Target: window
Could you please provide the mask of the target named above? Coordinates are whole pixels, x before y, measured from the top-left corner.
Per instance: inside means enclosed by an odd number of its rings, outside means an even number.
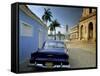
[[[43,37],[43,34],[41,33],[43,33],[41,29],[39,29],[38,38],[39,36],[39,48],[42,48],[43,43],[43,39],[42,41]]]
[[[64,48],[64,43],[62,42],[46,42],[44,49],[45,47],[45,49],[50,48]]]
[[[33,30],[31,25],[30,25],[26,23],[21,21],[20,24],[20,36],[32,36],[32,31],[33,33],[32,29]]]
[[[92,8],[89,8],[89,14],[92,13]]]

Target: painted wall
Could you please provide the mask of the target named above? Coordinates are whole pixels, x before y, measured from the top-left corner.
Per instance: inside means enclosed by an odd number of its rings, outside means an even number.
[[[42,43],[44,43],[45,40],[46,42],[46,36],[47,38],[46,34],[47,36],[47,29],[42,26],[35,20],[31,18],[22,11],[19,9],[19,23],[20,21],[19,26],[20,30],[19,31],[20,35],[19,33],[20,37],[19,35],[19,63],[21,63],[25,61],[30,58],[31,53],[37,51],[37,50],[39,47],[39,31],[41,28],[42,33],[40,34],[42,34],[41,39],[42,39]],[[25,36],[21,34],[21,30],[22,32],[21,28],[22,30],[21,23],[24,22],[28,24],[32,27],[32,33],[31,34],[33,35],[27,36],[28,35]]]

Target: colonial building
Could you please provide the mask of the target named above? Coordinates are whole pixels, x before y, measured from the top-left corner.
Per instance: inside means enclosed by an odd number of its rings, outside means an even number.
[[[79,36],[79,27],[80,26],[76,25],[72,27],[71,27],[69,35],[70,35],[70,40],[78,40]]]
[[[20,27],[19,32],[19,63],[21,63],[30,58],[32,52],[34,52],[38,50],[39,47],[40,49],[43,45],[43,44],[47,39],[47,30],[48,32],[47,26],[43,23],[39,17],[38,17],[32,12],[31,11],[28,7],[24,5],[20,5],[19,8],[19,29]]]
[[[96,25],[97,27],[96,22],[96,9],[94,8],[83,8],[83,12],[79,22],[78,25],[75,26],[70,29],[70,39],[73,40],[77,40],[75,39],[80,40],[83,41],[81,40],[90,41],[95,41],[96,39]]]
[[[82,16],[79,23],[79,40],[90,40],[95,41],[96,39],[96,25],[97,27],[96,22],[96,9],[92,8],[83,8],[83,11]]]

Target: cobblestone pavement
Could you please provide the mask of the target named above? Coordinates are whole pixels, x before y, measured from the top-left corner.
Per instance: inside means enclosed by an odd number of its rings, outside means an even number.
[[[81,68],[94,67],[96,66],[96,43],[88,42],[67,42],[66,45],[67,49],[68,47],[69,55],[69,62],[71,66],[71,68]]]

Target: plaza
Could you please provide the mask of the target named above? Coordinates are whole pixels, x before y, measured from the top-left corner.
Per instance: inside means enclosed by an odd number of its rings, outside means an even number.
[[[68,47],[69,57],[69,61],[71,68],[82,68],[95,67],[96,65],[96,44],[93,42],[79,42],[81,41],[77,42],[76,41],[72,42],[67,42],[66,45],[67,49]]]

